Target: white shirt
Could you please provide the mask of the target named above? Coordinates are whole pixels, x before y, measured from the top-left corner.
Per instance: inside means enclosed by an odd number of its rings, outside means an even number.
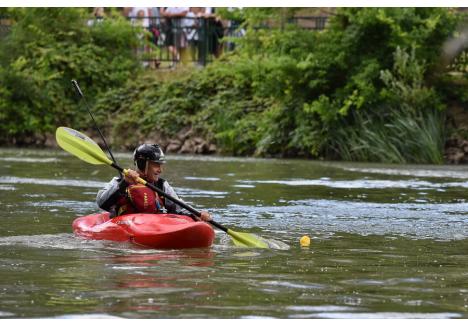
[[[190,8],[188,7],[169,7],[165,9],[165,12],[172,14],[180,14],[186,11],[189,11]]]
[[[132,21],[131,21],[133,25],[139,25],[143,27],[149,27],[150,23],[150,19],[146,17],[151,16],[151,14],[152,8],[148,7],[132,7],[131,11],[128,13],[129,17],[132,17]],[[144,17],[146,18],[135,18],[138,17],[138,12],[141,12],[139,11],[144,11]]]

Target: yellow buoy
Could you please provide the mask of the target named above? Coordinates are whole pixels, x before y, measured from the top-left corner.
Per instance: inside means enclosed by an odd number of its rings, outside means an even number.
[[[301,246],[306,247],[310,246],[310,242],[311,242],[310,238],[306,235],[300,238],[300,242]]]

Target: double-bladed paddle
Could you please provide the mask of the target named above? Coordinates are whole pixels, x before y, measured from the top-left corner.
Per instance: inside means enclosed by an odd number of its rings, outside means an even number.
[[[56,131],[56,139],[59,146],[66,151],[80,159],[88,163],[96,165],[109,165],[125,175],[128,173],[128,169],[123,169],[116,163],[110,160],[98,145],[92,139],[80,132],[70,128],[64,127],[59,127]],[[207,222],[230,235],[235,245],[245,247],[269,248],[269,244],[258,237],[252,234],[241,232],[237,232],[229,229],[212,220]],[[152,184],[139,177],[138,182],[148,187],[162,196],[168,199],[200,218],[201,213],[182,201],[169,195]]]

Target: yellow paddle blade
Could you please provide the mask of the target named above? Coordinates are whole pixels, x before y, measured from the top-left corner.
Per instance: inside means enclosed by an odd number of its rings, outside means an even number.
[[[252,234],[240,232],[233,231],[229,229],[228,230],[227,234],[228,233],[231,237],[233,241],[236,246],[245,247],[265,248],[269,248],[268,244]]]
[[[56,139],[59,146],[66,151],[84,161],[88,163],[97,165],[104,164],[111,165],[112,161],[108,158],[102,150],[92,139],[80,132],[70,128],[64,127],[59,127],[56,131]]]

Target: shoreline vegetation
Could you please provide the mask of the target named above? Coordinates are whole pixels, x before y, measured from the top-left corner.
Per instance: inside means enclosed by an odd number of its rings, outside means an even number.
[[[468,88],[466,62],[453,69],[460,52],[447,51],[446,43],[460,35],[460,28],[466,28],[466,14],[447,8],[339,8],[334,11],[325,30],[313,31],[287,24],[281,28],[254,29],[264,21],[273,22],[295,13],[293,8],[248,8],[237,14],[247,32],[245,36],[236,40],[236,50],[225,54],[204,68],[186,67],[170,71],[144,70],[135,58],[138,36],[130,24],[114,10],[103,21],[91,28],[82,23],[89,15],[87,9],[69,8],[19,8],[7,10],[15,23],[0,45],[0,146],[55,146],[54,131],[58,126],[68,126],[82,131],[97,140],[88,114],[73,92],[70,79],[78,80],[92,108],[98,123],[114,149],[130,150],[141,141],[158,142],[169,153],[273,157],[295,157],[316,159],[420,164],[468,163]]]

